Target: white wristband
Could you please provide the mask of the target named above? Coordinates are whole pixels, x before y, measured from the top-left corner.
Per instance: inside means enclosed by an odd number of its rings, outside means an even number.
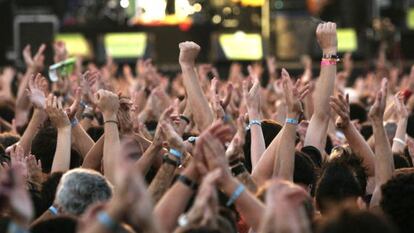
[[[395,138],[397,137],[393,138],[393,141],[396,142],[400,143],[401,145],[406,146],[406,142],[403,140],[399,138]]]

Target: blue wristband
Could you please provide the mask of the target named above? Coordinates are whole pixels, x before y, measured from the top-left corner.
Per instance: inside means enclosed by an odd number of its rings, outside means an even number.
[[[71,127],[74,127],[79,123],[76,117],[74,117],[71,121]]]
[[[120,228],[118,223],[108,215],[108,213],[102,211],[98,213],[97,218],[98,222],[99,222],[106,228],[111,231],[115,232]]]
[[[296,125],[298,124],[298,120],[293,118],[286,118],[286,123]]]
[[[245,186],[243,184],[239,184],[239,185],[236,189],[232,194],[226,204],[227,207],[230,207],[240,196],[245,190]]]
[[[197,137],[193,136],[191,136],[187,139],[188,141],[189,142],[193,144],[196,142]]]
[[[246,130],[249,130],[250,129],[252,125],[256,125],[261,126],[261,121],[259,120],[251,120],[246,128]]]
[[[183,153],[175,149],[171,148],[170,147],[169,153],[179,159],[181,159],[183,154]]]
[[[57,208],[52,205],[53,206],[50,206],[48,210],[54,215],[56,216],[57,214],[58,216],[58,212]]]

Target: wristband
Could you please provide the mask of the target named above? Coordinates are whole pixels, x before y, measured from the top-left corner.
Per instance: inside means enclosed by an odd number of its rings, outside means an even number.
[[[298,120],[293,118],[286,118],[286,123],[288,124],[297,125],[298,124]]]
[[[180,117],[180,119],[184,121],[188,124],[190,124],[190,119],[184,115],[182,114],[178,117]]]
[[[79,123],[76,117],[75,117],[71,120],[70,124],[71,122],[71,127],[73,128],[74,127]]]
[[[225,123],[227,123],[231,121],[231,116],[227,114],[225,116],[224,114],[223,121]]]
[[[174,166],[177,167],[181,165],[181,162],[176,160],[174,160],[168,157],[168,154],[165,154],[163,157],[163,162]]]
[[[175,149],[171,148],[170,147],[169,153],[179,159],[181,159],[183,155],[183,153]]]
[[[52,214],[53,215],[55,216],[58,215],[58,211],[57,208],[52,205],[52,207],[51,205],[48,209]]]
[[[239,185],[236,189],[231,195],[229,199],[226,204],[227,207],[230,207],[240,196],[245,190],[245,186],[243,184],[239,184]]]
[[[117,125],[119,124],[117,121],[113,120],[108,120],[103,122],[105,123],[103,124],[109,123],[113,123]]]
[[[119,229],[121,228],[117,222],[110,216],[106,212],[102,211],[98,213],[97,218],[98,222],[99,222],[106,228],[111,231],[115,232]]]
[[[186,140],[189,142],[193,144],[195,144],[197,137],[193,136],[191,136]]]
[[[337,61],[336,60],[332,60],[322,59],[321,62],[321,66],[323,66],[336,65],[337,63]]]
[[[198,186],[198,184],[197,183],[186,176],[184,175],[178,175],[177,178],[178,182],[179,181],[191,189],[195,191],[197,190]]]
[[[80,102],[80,106],[84,107],[82,108],[87,108],[88,107],[87,103],[82,100]]]
[[[82,115],[82,119],[87,118],[91,120],[92,120],[94,119],[94,115],[90,113],[82,113],[81,117]]]
[[[252,125],[256,125],[261,126],[261,121],[259,120],[251,120],[246,128],[246,130],[249,130],[250,129]]]
[[[399,138],[394,137],[393,140],[395,142],[397,142],[404,146],[406,146],[406,142],[403,140]]]
[[[28,230],[23,227],[12,221],[11,221],[8,226],[6,232],[11,233],[31,233]]]
[[[231,171],[233,175],[234,177],[235,175],[235,177],[241,174],[246,171],[245,167],[244,167],[243,163],[239,163],[238,165],[232,168],[231,167]]]

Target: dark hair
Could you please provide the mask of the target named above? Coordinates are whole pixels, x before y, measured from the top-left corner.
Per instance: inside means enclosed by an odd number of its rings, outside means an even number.
[[[406,168],[411,167],[407,159],[402,155],[394,153],[393,155],[394,165],[395,169],[404,168]]]
[[[275,138],[282,128],[282,125],[278,124],[276,121],[270,120],[264,120],[261,122],[261,126],[265,142],[266,149],[269,145],[270,145],[274,138]],[[245,159],[244,163],[247,170],[250,172],[252,171],[251,155],[250,151],[251,141],[251,136],[250,129],[246,131],[245,139],[245,143],[243,147],[243,148]]]
[[[312,187],[315,183],[316,175],[316,167],[312,160],[310,159],[308,155],[302,152],[298,151],[295,152],[294,172],[293,181],[297,184],[303,184],[306,186],[312,185]]]
[[[317,205],[322,213],[326,212],[332,205],[336,205],[351,198],[355,198],[362,197],[364,193],[359,182],[353,172],[350,166],[342,162],[338,161],[330,161],[325,164],[322,170],[322,172],[316,187],[316,192],[315,196]]]
[[[183,231],[180,232],[182,233],[222,233],[218,230],[209,228],[210,227],[202,226],[204,227],[190,228]]]
[[[367,112],[364,107],[360,104],[356,103],[350,103],[349,108],[350,106],[350,119],[353,120],[359,120],[359,123],[362,123],[366,121],[367,119]]]
[[[372,213],[368,211],[346,209],[339,212],[339,213],[329,217],[326,220],[319,228],[317,232],[320,233],[384,233],[397,233],[396,229],[386,217],[381,215]]]
[[[60,216],[56,217],[53,217],[53,218],[38,222],[31,227],[30,230],[31,233],[46,233],[44,232],[53,233],[76,233],[77,227],[77,223],[78,223],[76,218],[68,216]]]
[[[372,125],[368,124],[364,124],[364,126],[363,124],[360,130],[360,132],[366,141],[367,140],[373,135],[373,130]]]
[[[49,173],[51,170],[57,143],[57,130],[53,127],[49,126],[39,130],[35,136],[32,142],[32,154],[36,156],[36,159],[40,159],[42,164],[42,171],[45,173]],[[82,158],[76,150],[71,150],[71,155],[70,168],[74,168],[79,167],[82,163]]]
[[[407,173],[398,174],[382,186],[382,199],[380,205],[383,210],[390,218],[396,225],[399,229],[401,233],[410,233],[414,232],[414,221],[412,221],[414,205],[414,174],[411,169],[407,169]]]
[[[57,187],[63,174],[63,172],[55,172],[51,174],[50,174],[46,180],[42,183],[41,196],[44,204],[45,210],[50,207],[53,203],[55,198]]]
[[[101,126],[93,126],[88,129],[87,130],[88,135],[96,142],[104,133],[104,128]]]
[[[14,112],[15,107],[13,101],[9,100],[3,100],[1,101],[0,102],[0,117],[7,121],[7,122],[11,123],[12,121],[15,117],[15,110]]]
[[[412,113],[411,113],[408,118],[406,133],[411,137],[414,137],[414,114]]]
[[[5,148],[6,148],[16,143],[20,140],[20,136],[9,132],[5,132],[7,133],[1,133],[0,136],[0,144]]]

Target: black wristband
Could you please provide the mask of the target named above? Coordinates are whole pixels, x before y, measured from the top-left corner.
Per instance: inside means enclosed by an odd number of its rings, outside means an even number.
[[[229,166],[232,167],[240,163],[242,161],[238,158],[230,161],[229,162]]]
[[[190,124],[190,119],[186,116],[182,114],[178,117],[181,117],[179,118],[183,120],[188,124]]]
[[[89,118],[87,119],[93,120],[94,119],[94,115],[90,113],[82,113],[81,117],[82,115],[82,119],[85,118]]]
[[[191,189],[195,191],[198,189],[198,185],[197,183],[186,176],[184,175],[178,175],[176,179],[182,183],[187,186]]]
[[[168,157],[168,154],[165,154],[163,157],[163,163],[166,163],[174,166],[177,167],[181,165],[180,161],[175,160]]]
[[[232,168],[231,167],[231,171],[233,175],[233,176],[237,176],[241,174],[246,171],[246,170],[243,163],[239,163],[238,165]]]

